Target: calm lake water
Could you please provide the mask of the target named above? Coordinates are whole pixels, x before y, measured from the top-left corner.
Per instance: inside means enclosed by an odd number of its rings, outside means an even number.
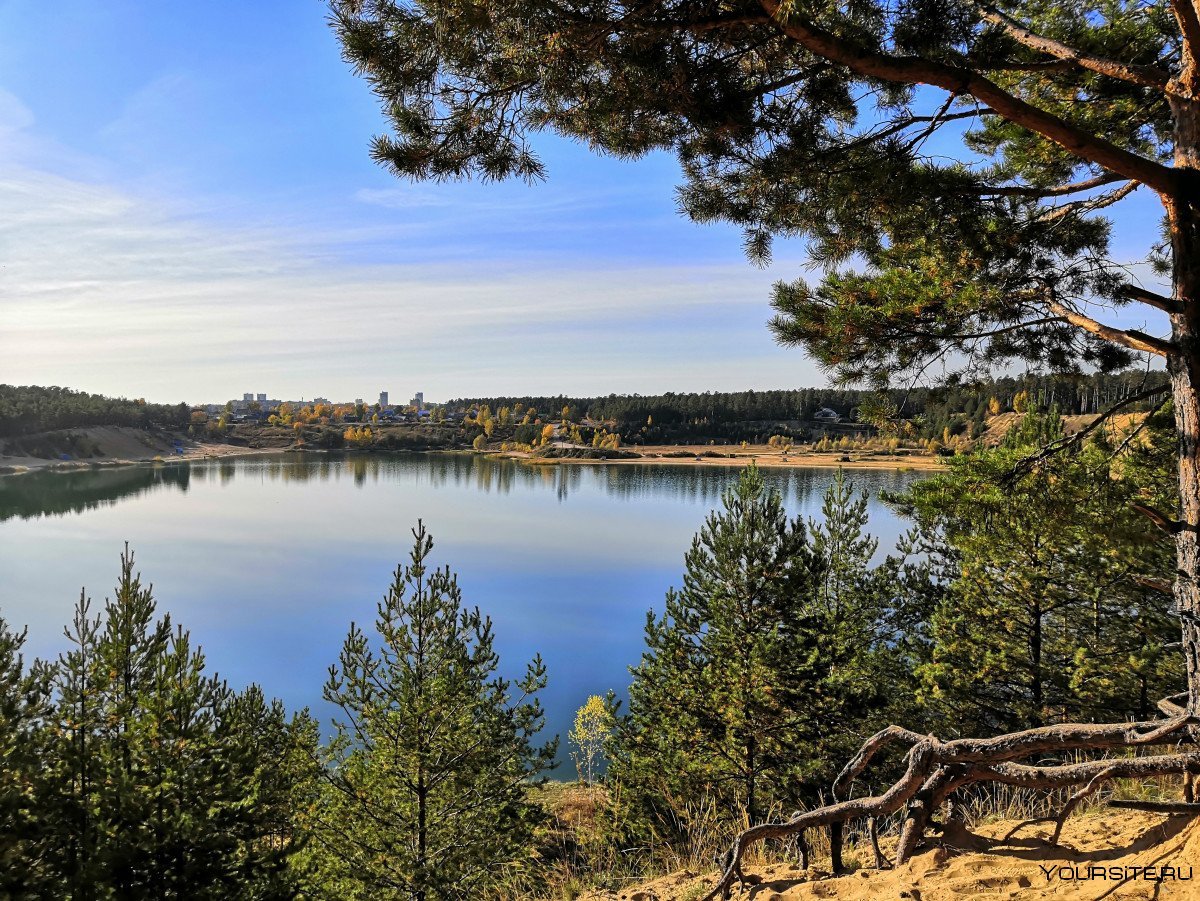
[[[432,559],[457,571],[465,600],[494,618],[497,649],[506,675],[517,675],[536,651],[546,660],[550,683],[543,695],[550,730],[565,735],[573,714],[588,695],[613,689],[623,696],[641,649],[646,610],[661,611],[665,590],[681,581],[684,553],[723,489],[738,477],[733,467],[559,465],[537,467],[467,455],[328,456],[294,455],[0,477],[0,614],[12,625],[29,627],[28,656],[54,657],[66,647],[61,632],[83,587],[97,608],[111,594],[123,545],[129,541],[144,581],[152,581],[159,608],[192,632],[213,668],[237,687],[253,681],[294,708],[309,706],[327,722],[330,712],[319,697],[328,666],[335,661],[350,621],[369,624],[394,570],[411,549],[411,527],[422,517],[436,542]],[[899,490],[920,476],[912,472],[851,469],[848,477],[871,496],[871,530],[880,540],[881,554],[893,548],[904,526],[876,497],[881,490]],[[835,473],[827,468],[765,469],[764,477],[782,492],[791,513],[819,518],[822,495]]]

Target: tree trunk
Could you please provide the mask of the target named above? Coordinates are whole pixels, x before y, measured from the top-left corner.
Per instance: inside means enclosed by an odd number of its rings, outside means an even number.
[[[1040,603],[1040,595],[1036,594],[1032,600],[1029,645],[1029,651],[1031,668],[1030,679],[1032,710],[1032,720],[1029,725],[1038,726],[1043,724],[1045,703],[1043,687],[1042,661],[1043,649],[1043,613]]]
[[[1173,294],[1179,308],[1171,314],[1172,336],[1180,351],[1168,360],[1178,436],[1179,522],[1176,533],[1177,571],[1174,593],[1182,624],[1182,644],[1187,671],[1188,713],[1200,716],[1200,392],[1200,208],[1200,103],[1192,90],[1189,97],[1171,96],[1171,105],[1175,120],[1175,167],[1188,173],[1177,196],[1163,197],[1168,215],[1173,261]]]

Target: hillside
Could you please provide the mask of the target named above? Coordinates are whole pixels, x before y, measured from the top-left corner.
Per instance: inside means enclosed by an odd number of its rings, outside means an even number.
[[[1102,899],[1156,899],[1160,901],[1200,900],[1200,821],[1100,808],[1068,821],[1059,847],[1048,846],[1049,824],[1026,826],[1005,840],[1018,823],[1009,820],[980,827],[974,835],[963,830],[947,843],[961,850],[934,849],[923,853],[896,870],[861,869],[839,878],[830,878],[815,868],[805,873],[795,863],[745,867],[748,878],[762,880],[747,891],[734,890],[733,898],[752,898],[756,901],[908,899],[915,901],[956,901],[968,898],[1054,899],[1058,901],[1098,901]],[[716,873],[700,875],[683,871],[616,892],[589,893],[579,901],[698,901],[715,882]],[[1166,875],[1165,867],[1174,868],[1174,876],[1160,882],[1153,878]]]

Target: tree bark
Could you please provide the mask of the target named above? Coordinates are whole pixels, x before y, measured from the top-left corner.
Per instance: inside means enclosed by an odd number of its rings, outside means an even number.
[[[1191,91],[1189,96],[1174,95],[1170,98],[1175,120],[1175,165],[1183,176],[1181,190],[1163,197],[1168,216],[1173,260],[1173,294],[1179,310],[1171,315],[1172,336],[1179,350],[1168,361],[1178,438],[1177,453],[1179,488],[1179,525],[1175,532],[1177,567],[1174,595],[1182,626],[1182,646],[1187,670],[1187,713],[1200,716],[1200,393],[1200,189],[1200,102]]]

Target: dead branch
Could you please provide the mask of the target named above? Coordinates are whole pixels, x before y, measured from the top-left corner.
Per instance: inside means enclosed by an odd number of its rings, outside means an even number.
[[[1148,505],[1140,503],[1131,504],[1131,509],[1147,517],[1159,529],[1170,535],[1175,535],[1183,529],[1183,524],[1158,510]]]
[[[729,898],[734,879],[746,883],[740,864],[747,849],[759,842],[786,838],[812,828],[829,826],[835,867],[840,858],[842,829],[851,821],[865,819],[879,867],[887,863],[878,847],[877,820],[906,807],[906,814],[896,852],[896,865],[902,864],[914,854],[932,822],[933,813],[957,790],[973,783],[997,782],[1044,790],[1082,785],[1057,815],[1053,841],[1057,841],[1066,818],[1084,800],[1099,790],[1104,782],[1117,778],[1200,774],[1200,753],[1185,753],[1097,760],[1054,766],[1018,764],[1018,759],[1083,751],[1129,749],[1174,743],[1185,737],[1194,720],[1171,697],[1160,702],[1160,707],[1175,714],[1166,720],[1113,724],[1068,724],[1040,727],[984,739],[963,738],[945,742],[892,725],[870,737],[836,779],[834,797],[840,797],[883,748],[896,743],[909,744],[905,773],[884,793],[876,796],[836,801],[823,807],[793,814],[786,822],[757,824],[741,832],[725,855],[720,880],[704,899]]]
[[[1111,800],[1108,805],[1115,808],[1135,810],[1172,815],[1200,816],[1200,804],[1184,802],[1172,802],[1129,800]]]

